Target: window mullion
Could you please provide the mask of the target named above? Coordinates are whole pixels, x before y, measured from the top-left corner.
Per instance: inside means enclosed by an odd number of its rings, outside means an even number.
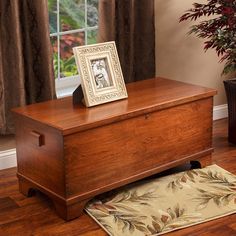
[[[86,28],[82,28],[80,29],[70,30],[61,32],[55,33],[50,34],[51,38],[53,36],[61,35],[59,36],[63,35],[75,33],[84,32],[86,31]],[[94,26],[92,27],[87,27],[87,31],[90,30],[94,30],[98,29],[98,26]]]
[[[58,60],[57,64],[58,68],[57,67],[58,73],[58,79],[60,79],[60,69],[61,71],[60,64],[60,59],[61,61],[60,56],[60,33],[59,35],[60,29],[60,11],[59,7],[60,7],[59,1],[61,0],[57,0],[57,37],[58,53]]]
[[[85,0],[85,32],[84,30],[85,34],[85,45],[87,45],[88,39],[87,38],[88,34],[87,27],[88,27],[87,22],[87,0]]]

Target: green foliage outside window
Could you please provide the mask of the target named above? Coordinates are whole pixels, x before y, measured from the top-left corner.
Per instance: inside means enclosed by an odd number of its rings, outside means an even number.
[[[58,78],[58,72],[60,71],[59,77],[65,77],[72,76],[77,74],[77,69],[73,55],[72,48],[76,46],[84,45],[86,41],[90,44],[96,43],[97,33],[96,29],[91,29],[88,27],[94,27],[98,25],[98,0],[87,0],[85,3],[85,0],[59,0],[59,22],[57,22],[58,18],[57,15],[58,11],[57,7],[58,7],[57,0],[48,0],[49,17],[50,27],[50,33],[54,35],[51,38],[53,53],[54,65],[55,77]],[[85,29],[83,28],[87,28],[87,33],[86,35],[85,30],[81,32],[69,32],[72,30]],[[58,32],[63,32],[63,34],[59,36],[60,40],[59,41],[55,35]],[[86,14],[84,10],[87,5],[87,19],[85,19]],[[58,55],[58,40],[59,42],[60,55]],[[56,28],[59,26],[59,29]],[[60,63],[57,61],[60,60]]]

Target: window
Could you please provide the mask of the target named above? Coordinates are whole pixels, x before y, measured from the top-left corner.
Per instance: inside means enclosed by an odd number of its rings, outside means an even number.
[[[79,79],[73,53],[72,48],[76,46],[91,44],[96,43],[98,26],[98,0],[48,0],[49,17],[50,25],[50,35],[53,52],[53,57],[54,71],[56,79],[56,88],[58,97],[70,95],[79,84]]]

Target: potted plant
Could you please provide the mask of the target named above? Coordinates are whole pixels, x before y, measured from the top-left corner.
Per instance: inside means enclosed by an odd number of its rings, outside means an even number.
[[[186,11],[180,18],[180,22],[188,20],[195,21],[203,18],[203,21],[198,21],[195,25],[191,26],[189,33],[191,34],[195,34],[197,37],[205,39],[205,44],[204,49],[207,50],[210,48],[216,49],[217,54],[220,58],[220,62],[225,62],[224,68],[222,73],[225,74],[236,71],[236,0],[207,0],[205,4],[199,3],[194,3],[192,8]],[[223,81],[225,87],[228,104],[229,123],[228,128],[228,139],[230,143],[236,144],[236,79]]]

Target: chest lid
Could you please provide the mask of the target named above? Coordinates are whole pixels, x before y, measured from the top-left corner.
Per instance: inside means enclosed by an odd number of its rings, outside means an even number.
[[[75,106],[73,106],[72,97],[68,97],[60,99],[39,103],[13,109],[13,113],[24,116],[57,129],[61,131],[63,135],[70,134],[88,129],[97,127],[119,121],[167,108],[204,98],[210,97],[216,94],[216,90],[162,78],[155,78],[131,83],[126,85],[128,94],[128,98],[126,99],[104,104],[89,108],[86,108],[83,104]]]

